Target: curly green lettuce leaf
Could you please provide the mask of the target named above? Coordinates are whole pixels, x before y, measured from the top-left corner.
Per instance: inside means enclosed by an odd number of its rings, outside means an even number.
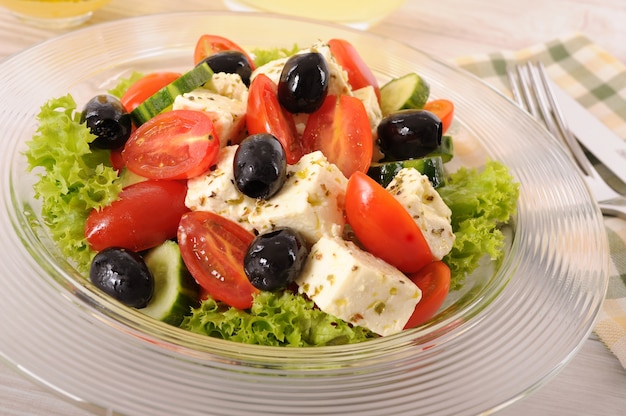
[[[193,309],[192,314],[184,319],[181,328],[197,333],[227,340],[259,345],[299,347],[357,343],[376,336],[363,328],[353,326],[316,308],[313,302],[299,295],[287,291],[280,293],[262,292],[257,295],[249,312],[233,308],[226,307],[210,298],[202,302],[199,308]]]
[[[259,67],[271,61],[275,60],[289,57],[293,55],[299,51],[299,47],[295,43],[291,49],[287,48],[254,49],[252,50],[253,58],[255,66]]]
[[[118,98],[121,98],[131,85],[138,81],[140,79],[144,77],[144,74],[136,71],[133,71],[128,77],[122,78],[119,80],[115,87],[109,90],[108,89],[108,93]]]
[[[118,174],[110,165],[109,152],[104,150],[91,149],[89,145],[95,138],[84,124],[80,124],[80,112],[76,111],[76,103],[70,94],[59,98],[52,99],[42,106],[37,117],[39,127],[27,145],[28,149],[25,153],[29,171],[37,170],[39,178],[34,187],[35,197],[42,201],[42,217],[63,255],[73,260],[80,271],[87,271],[93,254],[84,236],[84,224],[92,209],[99,209],[115,200],[121,188],[117,180]]]
[[[450,268],[452,275],[451,289],[457,289],[463,284],[465,277],[477,268],[482,258],[486,255],[493,261],[501,261],[505,238],[499,227],[509,221],[515,215],[519,193],[519,184],[515,182],[506,166],[496,161],[488,161],[482,170],[463,168],[451,174],[445,186],[437,190],[452,212],[452,225],[456,238],[451,252],[443,259]]]

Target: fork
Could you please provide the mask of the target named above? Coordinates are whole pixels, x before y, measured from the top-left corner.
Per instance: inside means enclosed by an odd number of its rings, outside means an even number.
[[[544,67],[541,63],[533,64],[529,62],[507,69],[507,73],[514,99],[520,107],[528,112],[538,121],[544,124],[550,133],[563,142],[580,171],[591,193],[597,201],[601,211],[605,215],[626,219],[626,197],[618,193],[606,183],[593,166],[583,151],[580,145],[569,129],[548,82]]]

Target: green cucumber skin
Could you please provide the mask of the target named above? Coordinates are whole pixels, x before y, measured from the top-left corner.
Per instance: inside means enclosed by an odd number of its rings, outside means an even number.
[[[390,81],[381,88],[381,108],[384,116],[404,109],[422,109],[430,96],[430,87],[428,83],[416,73],[410,73],[398,78],[396,78]]]
[[[141,310],[145,314],[163,322],[176,326],[180,325],[185,316],[191,313],[191,308],[197,306],[199,297],[199,290],[197,284],[186,268],[180,254],[180,250],[176,242],[168,240],[148,252],[145,257],[145,262],[155,279],[155,295],[147,307]]]
[[[441,156],[435,156],[416,159],[402,161],[384,162],[372,164],[368,171],[368,175],[373,179],[385,187],[389,184],[400,170],[404,168],[413,168],[417,170],[428,177],[434,188],[445,186],[445,173],[443,163]]]
[[[184,74],[179,78],[161,89],[147,99],[130,113],[135,125],[139,126],[171,106],[177,96],[191,91],[203,85],[211,79],[213,75],[213,71],[205,61]]]
[[[445,164],[452,159],[453,155],[453,141],[452,137],[448,135],[444,135],[442,138],[441,144],[437,149],[425,156],[426,157],[440,156]]]

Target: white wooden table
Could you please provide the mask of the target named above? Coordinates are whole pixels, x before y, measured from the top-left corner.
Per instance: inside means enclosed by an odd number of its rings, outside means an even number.
[[[443,59],[450,59],[456,56],[509,49],[518,49],[575,31],[583,33],[626,64],[626,6],[623,0],[435,0],[408,0],[402,8],[371,29],[371,31],[405,42]],[[609,416],[626,414],[626,373],[617,360],[593,335],[568,365],[545,386],[499,413],[506,416],[547,415],[604,415]],[[0,415],[17,416],[86,416],[91,414],[63,400],[48,389],[26,378],[0,361]],[[184,10],[222,10],[226,7],[218,0],[186,0],[182,3],[163,0],[113,0],[108,6],[96,13],[89,24],[144,14]],[[0,8],[0,59],[61,33],[24,26],[4,10]]]

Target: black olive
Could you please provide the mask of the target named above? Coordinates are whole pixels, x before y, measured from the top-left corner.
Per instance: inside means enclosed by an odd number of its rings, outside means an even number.
[[[289,58],[283,67],[278,85],[277,93],[280,104],[291,113],[311,113],[318,109],[322,104],[328,93],[329,79],[329,70],[324,56],[316,52],[297,54]]]
[[[199,63],[206,62],[211,69],[216,73],[220,72],[238,74],[246,86],[250,86],[250,79],[252,71],[251,66],[245,55],[238,51],[230,50],[216,53],[208,56]]]
[[[97,253],[92,261],[89,274],[90,280],[93,284],[117,300],[130,307],[141,308],[146,306],[152,297],[154,289],[154,279],[141,256],[133,251],[122,248],[112,247]]]
[[[236,187],[245,195],[253,198],[268,199],[281,189],[286,179],[287,164],[285,151],[277,138],[270,134],[262,133],[249,136],[241,142],[235,153],[233,164],[233,170]]]
[[[124,108],[118,98],[107,94],[103,94],[94,97],[86,104],[81,115],[81,123],[86,123],[86,125],[96,137],[91,144],[94,147],[102,149],[113,149],[118,148],[124,145],[130,136],[132,128],[132,123],[130,115]]]
[[[305,241],[298,232],[290,228],[282,227],[270,232],[257,236],[250,245],[244,258],[244,270],[251,284],[260,290],[273,291],[282,289],[294,282],[301,272],[306,262],[308,251]]]
[[[404,110],[389,115],[381,120],[377,129],[379,145],[381,150],[385,156],[385,160],[401,160],[418,158],[422,157],[435,150],[441,145],[442,135],[442,121],[434,114],[425,110]]]

